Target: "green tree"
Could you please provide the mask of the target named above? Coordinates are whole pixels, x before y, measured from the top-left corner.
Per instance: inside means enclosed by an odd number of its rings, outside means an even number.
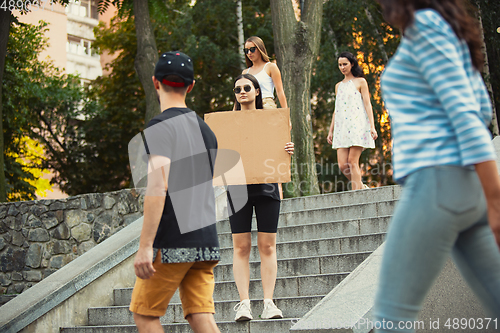
[[[3,82],[4,71],[6,54],[10,28],[11,15],[9,11],[0,9],[0,82]],[[5,145],[4,141],[3,128],[3,83],[0,86],[0,202],[6,201],[6,192],[5,169],[4,147]]]
[[[10,8],[12,5],[9,0],[8,4],[5,0],[0,7],[0,82],[3,82],[4,78],[4,71],[7,53],[7,47],[11,26],[14,23],[18,23]],[[3,84],[0,87],[0,161],[0,202],[4,202],[7,197],[7,188],[5,175],[7,162],[5,159],[5,147],[3,122],[4,118],[3,113],[3,106],[4,102],[3,97]],[[20,3],[24,9],[25,9],[28,1],[31,5],[32,1],[20,0],[15,2],[15,8],[21,8]],[[69,0],[54,0],[55,3],[67,4]],[[23,15],[26,10],[21,10]]]
[[[159,54],[166,51],[175,50],[181,50],[193,58],[196,83],[195,88],[188,96],[187,105],[202,115],[208,112],[232,110],[234,101],[234,95],[232,91],[233,79],[241,73],[239,53],[237,25],[235,14],[237,4],[232,0],[207,0],[196,2],[192,7],[189,1],[177,1],[165,2],[163,6],[152,6],[150,11],[151,21]],[[102,25],[96,30],[96,45],[101,51],[120,52],[120,57],[130,56],[134,57],[138,42],[128,43],[122,43],[125,37],[136,40],[131,34],[131,27],[134,27],[134,19],[125,11],[113,20],[113,24],[109,29]],[[257,0],[243,2],[243,11],[245,36],[260,35],[266,42],[270,54],[274,51],[270,10],[267,1]],[[118,58],[112,64],[113,71],[127,71],[128,75],[134,76],[129,67],[124,67]],[[127,96],[123,96],[123,105],[131,105]],[[133,89],[139,89],[136,84]],[[151,71],[149,79],[153,76]]]
[[[137,41],[137,45],[135,59],[135,69],[145,92],[146,105],[145,120],[146,123],[155,116],[160,113],[158,98],[152,82],[150,73],[154,71],[154,65],[157,61],[158,55],[154,33],[151,22],[150,8],[162,8],[178,1],[172,0],[163,1],[159,0],[98,0],[98,5],[100,12],[104,12],[111,4],[119,9],[119,14],[121,18],[134,19]]]
[[[70,114],[76,114],[82,94],[78,80],[74,77],[61,74],[51,63],[39,60],[38,55],[46,45],[46,41],[43,37],[47,24],[43,23],[37,26],[27,24],[13,23],[10,29],[10,33],[6,54],[2,85],[3,129],[6,183],[6,194],[12,200],[31,200],[35,198],[35,187],[29,182],[35,180],[36,170],[45,167],[46,158],[31,159],[32,165],[29,166],[17,160],[19,158],[26,158],[32,153],[25,143],[25,136],[39,140],[44,140],[43,134],[47,133],[56,139],[61,133],[61,127],[48,126],[47,119]]]
[[[234,78],[241,73],[236,16],[236,3],[232,1],[223,1],[210,0],[206,1],[197,1],[191,10],[191,15],[186,22],[191,28],[187,36],[180,35],[176,44],[194,59],[194,69],[197,82],[192,94],[188,95],[190,106],[200,114],[217,111],[227,111],[233,109],[234,96],[232,89]],[[243,10],[244,18],[247,10],[244,5]]]
[[[38,61],[38,55],[46,44],[43,35],[46,24],[37,27],[25,24],[13,24],[8,49],[4,80],[4,133],[6,145],[6,171],[9,197],[27,200],[33,200],[35,188],[28,182],[34,180],[34,171],[38,168],[47,168],[55,171],[52,183],[57,183],[62,190],[71,195],[93,192],[103,192],[121,189],[128,186],[130,181],[130,171],[128,167],[128,142],[143,126],[145,104],[142,89],[134,70],[134,55],[125,53],[117,58],[122,68],[117,67],[110,76],[100,78],[85,89],[81,89],[79,78],[62,74],[49,63]],[[21,140],[23,136],[31,137],[42,143],[45,149],[44,157],[30,168],[17,162],[13,152],[24,158],[28,153]],[[125,22],[125,34],[121,35],[122,44],[132,43],[135,52],[135,26],[131,23]],[[119,40],[117,35],[110,35],[107,42],[112,45]],[[128,105],[122,104],[123,96],[127,96]]]
[[[66,141],[56,149],[50,157],[50,167],[58,171],[53,181],[60,185],[62,190],[71,195],[84,193],[113,191],[129,186],[131,178],[128,162],[128,143],[144,126],[145,99],[143,89],[136,73],[134,64],[137,45],[134,20],[128,20],[117,17],[112,20],[108,29],[101,23],[95,30],[97,40],[94,46],[112,53],[117,52],[118,56],[104,69],[111,74],[95,79],[87,89],[87,95],[84,101],[78,117],[65,119],[66,127]]]

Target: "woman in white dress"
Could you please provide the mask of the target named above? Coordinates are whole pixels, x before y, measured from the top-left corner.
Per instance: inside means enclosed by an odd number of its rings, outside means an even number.
[[[333,149],[337,149],[337,158],[341,172],[351,181],[352,190],[356,190],[368,187],[362,183],[361,172],[359,165],[359,158],[364,148],[375,148],[374,140],[378,137],[374,124],[374,120],[367,81],[363,77],[363,72],[353,54],[349,52],[342,52],[338,58],[338,66],[344,76],[344,80],[336,84],[335,90],[336,96],[335,111],[332,116],[332,120],[327,138],[328,143],[331,144]]]

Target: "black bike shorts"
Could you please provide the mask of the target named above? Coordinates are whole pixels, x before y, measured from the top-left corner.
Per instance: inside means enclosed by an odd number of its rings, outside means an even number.
[[[267,196],[257,196],[255,197],[249,197],[247,202],[244,207],[229,217],[232,233],[242,233],[251,232],[253,209],[255,208],[258,232],[272,233],[276,233],[277,229],[280,209],[280,201]],[[228,208],[230,204],[228,201]]]

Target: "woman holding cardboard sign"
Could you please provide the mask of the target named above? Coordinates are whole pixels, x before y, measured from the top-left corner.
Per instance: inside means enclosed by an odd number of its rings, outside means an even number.
[[[287,108],[287,101],[284,93],[280,70],[277,65],[271,62],[267,53],[264,42],[258,36],[252,36],[246,40],[244,49],[246,65],[249,67],[243,71],[242,74],[252,74],[257,80],[261,88],[261,95],[263,103],[263,109],[272,109],[277,108],[274,98],[274,90],[276,90],[277,96],[282,108]]]
[[[269,184],[233,185],[234,186],[246,186],[248,193],[248,200],[244,207],[229,217],[233,241],[233,273],[240,297],[240,301],[234,308],[236,312],[235,321],[245,321],[253,319],[250,307],[249,291],[250,275],[249,262],[251,250],[251,229],[253,210],[255,209],[258,231],[258,248],[261,260],[261,274],[264,296],[264,307],[261,317],[262,319],[283,318],[282,312],[277,308],[272,299],[277,275],[276,237],[280,206],[280,198],[278,190],[278,184]],[[236,78],[234,90],[236,98],[235,109],[243,111],[248,110],[263,109],[263,104],[260,85],[256,78],[249,74],[242,74]],[[289,154],[293,154],[294,144],[290,142],[283,147]],[[232,205],[231,198],[228,198],[229,205]]]

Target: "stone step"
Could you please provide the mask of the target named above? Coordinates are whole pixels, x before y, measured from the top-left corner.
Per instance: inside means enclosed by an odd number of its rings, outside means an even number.
[[[401,191],[399,187],[395,186],[385,186],[383,187],[373,188],[354,191],[347,191],[325,194],[294,198],[282,200],[282,211],[294,211],[308,209],[343,206],[348,205],[398,199],[399,195]]]
[[[253,221],[252,248],[250,258],[250,294],[254,319],[249,322],[237,323],[233,321],[235,313],[233,307],[240,301],[232,272],[232,238],[228,218],[219,220],[217,226],[221,248],[221,261],[214,271],[216,282],[214,293],[216,312],[214,316],[221,332],[232,332],[258,333],[269,332],[289,332],[290,327],[302,317],[378,247],[384,240],[387,227],[400,191],[398,187],[379,188],[289,199],[282,200],[277,242],[278,272],[274,296],[275,303],[283,312],[285,318],[280,320],[259,320],[262,309],[262,287],[260,279],[260,260],[257,247],[256,223]],[[132,288],[114,289],[114,301],[116,306],[88,309],[89,326],[69,328],[62,328],[60,332],[73,333],[137,332],[132,314],[128,309]],[[161,319],[165,332],[192,332],[183,316],[182,306],[177,292],[172,299],[165,315]]]
[[[396,186],[384,186],[384,187],[365,189],[356,191],[348,191],[325,194],[285,199],[281,203],[281,211],[284,212],[331,207],[336,207],[340,206],[389,200],[393,200],[398,198],[400,193],[400,188]],[[219,203],[226,205],[226,197],[224,193],[219,201]]]
[[[345,237],[336,237],[324,239],[318,239],[294,241],[284,242],[278,241],[276,247],[277,257],[281,259],[291,259],[306,256],[353,253],[354,252],[374,251],[384,240],[385,233],[376,233],[361,235],[357,235]],[[220,248],[221,258],[221,264],[232,263],[233,253],[233,248]],[[259,261],[260,259],[257,246],[252,246],[250,257],[250,261]]]
[[[347,220],[321,222],[287,226],[278,226],[277,240],[283,242],[294,241],[298,241],[310,239],[319,239],[373,233],[386,232],[391,217],[390,215],[377,217],[353,219]],[[229,247],[233,246],[231,232],[219,232],[219,242],[221,248]],[[252,245],[257,245],[257,234],[256,225],[254,222],[254,230],[252,230]]]
[[[278,277],[276,281],[274,297],[288,297],[316,295],[329,292],[349,274],[349,272],[343,272],[341,273],[317,274],[313,274],[290,277]],[[226,281],[222,282],[216,282],[213,295],[214,301],[218,301],[239,300],[239,295],[234,281]],[[133,288],[124,288],[115,291],[115,305],[124,306],[129,306]],[[263,293],[261,279],[250,279],[249,290],[249,294],[251,298],[262,298]],[[180,298],[177,290],[171,300],[171,303],[180,303]]]
[[[308,275],[293,277],[283,277],[277,278],[274,293],[274,297],[278,298],[283,297],[288,297],[307,296],[327,294],[347,276],[349,272],[341,273]],[[214,301],[239,300],[239,295],[234,281],[216,283],[214,291]],[[249,289],[250,298],[259,298],[263,299],[263,293],[261,279],[251,279]]]
[[[216,322],[221,333],[288,333],[293,323],[297,322],[298,318],[287,318],[283,319],[261,320],[255,320],[237,323],[232,321],[228,321]],[[113,326],[92,326],[65,328],[61,328],[61,333],[138,333],[137,328],[133,325],[117,325]],[[193,332],[187,323],[179,323],[175,324],[163,324],[163,328],[165,332],[174,333],[191,333]]]
[[[351,253],[346,254],[308,257],[289,259],[278,259],[278,278],[283,277],[288,277],[321,274],[349,272],[353,270],[370,255],[370,251],[365,252]],[[234,279],[232,269],[232,264],[219,264],[214,270],[216,284],[225,281],[234,283]],[[114,290],[114,305],[119,306],[127,306],[130,302],[133,288],[120,288]],[[260,280],[260,262],[250,262],[250,279]],[[177,291],[171,301],[179,300]]]
[[[133,314],[129,311],[128,306],[115,306],[113,307],[89,308],[89,326],[120,325],[133,325]],[[316,294],[318,295],[291,297],[274,297],[275,303],[282,311],[285,318],[300,318],[322,299],[327,294]],[[234,307],[240,300],[215,301],[215,312],[214,317],[216,322],[225,321],[233,321],[235,314]],[[160,318],[161,324],[178,323],[186,322],[183,315],[182,306],[180,303],[171,303],[167,309],[166,314]],[[251,299],[251,306],[254,319],[259,319],[263,309],[263,304],[262,299]]]
[[[281,212],[279,219],[279,227],[286,226],[302,225],[307,222],[313,223],[343,221],[347,220],[369,218],[392,215],[396,201],[393,200],[354,204],[336,207],[317,208],[295,211]],[[226,233],[231,231],[229,221],[228,219],[224,219],[217,222],[217,227],[218,233]],[[256,229],[255,216],[252,221],[252,226]]]
[[[370,255],[371,251],[358,252],[343,254],[339,254],[315,256],[304,257],[288,259],[278,259],[278,269],[277,273],[278,277],[289,277],[303,275],[349,272],[353,270],[365,259]],[[230,281],[234,280],[231,262],[223,264],[219,264],[214,270],[215,281]],[[250,279],[260,279],[260,261],[252,261],[250,264]]]

